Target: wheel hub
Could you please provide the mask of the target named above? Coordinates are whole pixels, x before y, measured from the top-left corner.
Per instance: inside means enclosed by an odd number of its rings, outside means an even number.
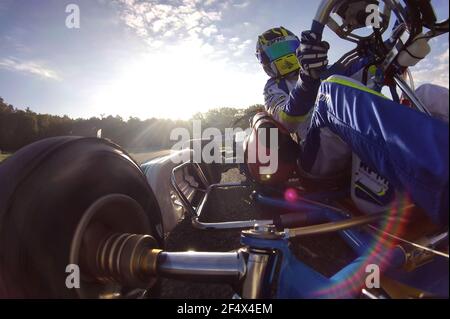
[[[81,274],[81,288],[76,290],[81,298],[107,298],[126,297],[128,291],[132,288],[136,295],[136,288],[140,288],[143,294],[156,283],[156,279],[142,270],[153,262],[144,256],[154,256],[158,254],[145,254],[150,250],[158,247],[156,240],[152,236],[144,234],[152,234],[148,219],[144,210],[136,201],[126,195],[112,194],[101,198],[96,201],[87,209],[79,223],[72,241],[70,256],[70,263],[79,266]]]

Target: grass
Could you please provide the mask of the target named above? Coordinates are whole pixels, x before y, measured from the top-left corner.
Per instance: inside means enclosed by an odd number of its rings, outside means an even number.
[[[13,155],[11,154],[5,153],[7,154],[0,153],[0,163],[10,156]]]

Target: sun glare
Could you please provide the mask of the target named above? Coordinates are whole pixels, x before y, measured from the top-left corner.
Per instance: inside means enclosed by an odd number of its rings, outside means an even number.
[[[211,46],[191,41],[184,41],[178,45],[162,47],[158,49],[153,49],[136,57],[130,57],[130,61],[121,66],[119,74],[94,95],[92,104],[96,114],[117,114],[124,117],[135,116],[143,119],[152,117],[178,119],[187,119],[197,112],[202,112],[212,108],[223,107],[245,107],[262,102],[262,92],[266,78],[265,74],[257,69],[234,61],[232,56],[226,56],[224,52],[215,51]]]

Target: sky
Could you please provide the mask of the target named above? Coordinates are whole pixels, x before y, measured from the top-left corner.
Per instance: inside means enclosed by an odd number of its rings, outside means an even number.
[[[267,78],[254,55],[257,36],[269,28],[282,25],[297,34],[309,29],[319,1],[313,0],[69,0],[0,0],[0,97],[21,109],[28,107],[36,112],[87,118],[92,116],[119,115],[123,117],[187,119],[196,113],[219,107],[244,107],[263,102],[262,91]],[[418,84],[428,81],[448,87],[449,73],[449,54],[448,35],[431,40],[432,55],[413,69]],[[352,47],[327,31],[323,37],[331,43],[330,60],[334,61]],[[76,4],[80,11],[80,28],[66,28],[67,15],[66,7],[70,4]],[[441,19],[448,14],[449,0],[432,0]]]

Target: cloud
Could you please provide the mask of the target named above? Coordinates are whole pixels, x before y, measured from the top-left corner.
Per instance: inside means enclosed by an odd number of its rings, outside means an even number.
[[[215,40],[219,43],[224,43],[226,39],[226,37],[222,34],[218,34],[215,38]]]
[[[132,0],[117,0],[116,2],[119,6],[120,14],[121,18],[127,26],[134,30],[137,34],[150,40],[166,40],[171,39],[176,35],[180,38],[193,38],[197,39],[202,35],[208,37],[218,32],[217,26],[213,23],[221,20],[222,16],[221,12],[217,11],[209,7],[216,1],[210,0],[205,2],[198,0],[174,0],[164,4],[159,3],[155,0],[147,2],[136,1]]]
[[[203,34],[208,37],[209,37],[214,34],[218,33],[218,30],[216,26],[215,25],[211,25],[203,29]]]
[[[237,8],[245,8],[249,6],[250,4],[250,2],[248,1],[243,1],[245,2],[238,3],[234,3],[233,6]]]
[[[156,52],[171,51],[174,47],[183,48],[187,46],[197,48],[196,54],[210,60],[222,60],[226,55],[240,60],[234,64],[240,63],[242,59],[248,55],[251,41],[240,38],[232,34],[240,31],[230,28],[230,24],[222,19],[230,16],[225,13],[226,10],[239,10],[248,6],[249,1],[223,0],[168,0],[163,3],[159,0],[140,1],[136,0],[115,0],[121,20],[147,43],[152,51]]]
[[[236,57],[240,57],[244,55],[252,42],[252,40],[248,40],[242,41],[238,39],[240,38],[232,38],[231,40],[230,38],[230,42],[229,46],[233,53],[233,56]]]
[[[413,76],[417,86],[426,83],[430,83],[439,85],[445,87],[449,88],[449,47],[444,52],[438,55],[431,58],[427,61],[421,62],[417,67],[412,70]]]
[[[438,60],[442,63],[447,63],[448,65],[449,61],[449,48],[447,48],[447,50],[445,52],[438,56]]]
[[[34,75],[38,76],[42,78],[50,79],[55,80],[61,80],[60,76],[54,71],[39,63],[31,61],[21,61],[17,59],[11,58],[4,58],[0,60],[0,68],[1,68],[13,71],[17,71]]]

